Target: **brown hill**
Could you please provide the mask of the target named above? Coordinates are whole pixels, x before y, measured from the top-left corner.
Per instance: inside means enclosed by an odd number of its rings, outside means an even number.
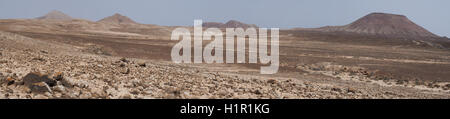
[[[350,24],[343,26],[331,26],[319,28],[319,29],[327,31],[341,31],[358,33],[367,34],[379,35],[392,36],[410,36],[433,37],[439,37],[420,26],[409,20],[406,16],[393,14],[381,13],[372,13],[365,16]]]
[[[232,20],[228,21],[226,24],[225,22],[225,27],[228,28],[255,28],[259,27],[253,24],[246,24],[235,20]]]
[[[35,18],[37,19],[46,20],[72,20],[73,18],[59,11],[55,10],[52,11],[43,16],[39,17]]]
[[[126,24],[136,24],[138,23],[134,21],[126,16],[124,16],[120,14],[117,13],[112,16],[107,17],[98,21],[98,22],[111,23]]]
[[[222,25],[226,25],[224,23],[216,22],[206,22],[202,24],[203,27],[212,28],[212,27],[216,28],[220,28],[224,26]]]
[[[257,28],[259,27],[253,24],[246,24],[235,20],[232,20],[228,21],[228,22],[224,24],[225,23],[213,22],[206,22],[202,24],[203,27],[207,27],[222,28],[245,28],[243,29],[250,28]]]

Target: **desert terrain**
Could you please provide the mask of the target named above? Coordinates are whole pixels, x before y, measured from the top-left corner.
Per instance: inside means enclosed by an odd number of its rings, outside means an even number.
[[[178,41],[170,41],[171,31],[178,27],[192,28],[192,26],[164,26],[138,23],[123,15],[117,14],[95,21],[73,18],[58,11],[53,11],[48,14],[34,19],[0,19],[0,98],[15,99],[58,99],[62,98],[91,99],[163,99],[169,98],[196,99],[222,98],[231,99],[385,99],[417,98],[418,99],[450,99],[450,38],[437,36],[409,20],[406,16],[381,13],[370,14],[346,26],[329,26],[318,28],[297,28],[280,30],[280,69],[277,74],[263,75],[259,73],[259,64],[176,64],[171,62],[170,51]],[[208,22],[202,26],[219,28],[238,27],[248,28],[256,26],[232,20],[226,23]]]

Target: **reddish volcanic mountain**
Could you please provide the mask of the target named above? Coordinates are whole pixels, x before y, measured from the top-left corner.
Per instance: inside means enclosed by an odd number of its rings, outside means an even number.
[[[136,24],[138,23],[134,21],[126,16],[124,16],[120,14],[117,13],[112,16],[107,17],[98,21],[98,22],[111,23],[126,24]]]
[[[37,18],[35,19],[48,20],[72,20],[73,18],[59,11],[55,10],[52,11],[43,16]]]
[[[259,27],[253,24],[246,24],[235,20],[231,20],[229,21],[228,22],[224,24],[225,23],[213,22],[206,22],[202,24],[203,27],[214,28],[245,28],[243,29],[250,28],[257,28]]]
[[[393,14],[381,13],[372,13],[365,16],[350,24],[343,26],[331,26],[319,28],[326,31],[341,31],[358,33],[367,34],[379,35],[398,36],[410,36],[433,37],[439,37],[420,26],[409,20],[406,16]]]

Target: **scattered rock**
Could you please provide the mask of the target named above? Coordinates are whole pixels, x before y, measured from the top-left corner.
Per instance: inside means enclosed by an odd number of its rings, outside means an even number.
[[[123,57],[119,60],[126,63],[128,63],[130,61]]]
[[[144,62],[140,62],[139,61],[138,66],[142,67],[146,67],[146,63]]]
[[[36,60],[37,61],[42,61],[40,62],[46,61],[46,60],[40,57],[36,57],[32,59],[32,61]]]
[[[7,77],[6,80],[7,85],[11,85],[15,83],[16,79],[9,77]]]
[[[26,76],[22,78],[23,81],[25,85],[30,86],[35,83],[38,83],[43,82],[47,84],[51,87],[56,85],[57,83],[57,81],[53,79],[49,78],[49,76],[45,74],[42,74],[38,72],[33,72],[26,75]]]
[[[69,78],[62,78],[62,80],[60,81],[63,86],[72,88],[73,87],[75,86],[75,81],[74,83],[73,79]]]
[[[7,78],[3,75],[4,74],[0,72],[0,81],[4,81],[5,78]]]
[[[259,89],[254,92],[254,93],[258,95],[262,94],[262,93]]]
[[[64,77],[62,72],[57,72],[53,75],[53,79],[57,81],[59,81],[63,80]]]
[[[450,88],[450,84],[445,84],[447,85],[443,86],[444,91],[445,90],[449,90]]]
[[[389,91],[385,91],[384,94],[387,95],[396,95],[396,93]]]
[[[42,82],[37,82],[39,83],[34,83],[30,84],[29,88],[30,88],[32,92],[43,93],[48,92],[52,93],[52,91],[49,85],[46,84],[48,83]]]
[[[271,79],[270,79],[266,82],[272,84],[278,83],[277,82],[277,80]]]
[[[11,85],[15,84],[19,85],[23,85],[23,82],[17,78],[17,75],[15,74],[8,76],[4,76],[1,72],[0,75],[0,84],[7,84],[8,86]]]
[[[48,51],[42,50],[39,52],[46,54],[48,54]]]
[[[6,72],[7,73],[12,73],[12,70],[7,69]]]
[[[48,99],[48,97],[44,95],[40,94],[37,95],[32,98],[35,99]]]
[[[350,87],[346,90],[348,91],[346,92],[355,93],[358,91],[356,89]]]
[[[123,99],[132,99],[132,96],[131,95],[127,93],[124,93],[118,96],[120,97],[118,98]]]
[[[105,67],[103,65],[99,64],[98,63],[97,67],[101,68]]]
[[[217,92],[219,95],[224,96],[228,94],[229,93],[225,90],[221,90]]]
[[[342,92],[342,89],[340,88],[334,87],[330,89],[333,91],[338,92]]]
[[[60,92],[65,92],[65,87],[61,85],[57,85],[57,86],[52,87],[53,91]]]
[[[129,74],[130,73],[130,69],[129,68],[125,68],[120,72],[123,74]]]
[[[398,85],[402,85],[406,83],[408,83],[408,81],[406,80],[397,80],[396,83]]]

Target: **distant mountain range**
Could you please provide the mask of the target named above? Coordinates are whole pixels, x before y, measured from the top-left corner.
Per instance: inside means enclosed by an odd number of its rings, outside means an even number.
[[[422,27],[416,24],[403,15],[390,14],[386,13],[371,13],[347,25],[341,26],[329,26],[311,29],[306,30],[317,30],[325,32],[345,32],[363,34],[379,35],[388,36],[397,36],[420,37],[439,37]],[[208,28],[214,27],[217,28],[258,28],[258,26],[253,24],[249,24],[243,23],[235,20],[231,20],[225,23],[215,22],[204,22],[201,26]],[[138,24],[138,23],[126,16],[116,13],[115,15],[109,16],[96,22],[103,23],[128,24]],[[54,10],[43,16],[36,18],[42,20],[70,20],[75,19],[59,11]]]
[[[258,28],[258,26],[253,24],[246,24],[235,20],[231,20],[225,23],[215,22],[206,22],[202,24],[203,27],[212,28],[210,27],[219,28],[242,28],[246,29],[247,28]]]

